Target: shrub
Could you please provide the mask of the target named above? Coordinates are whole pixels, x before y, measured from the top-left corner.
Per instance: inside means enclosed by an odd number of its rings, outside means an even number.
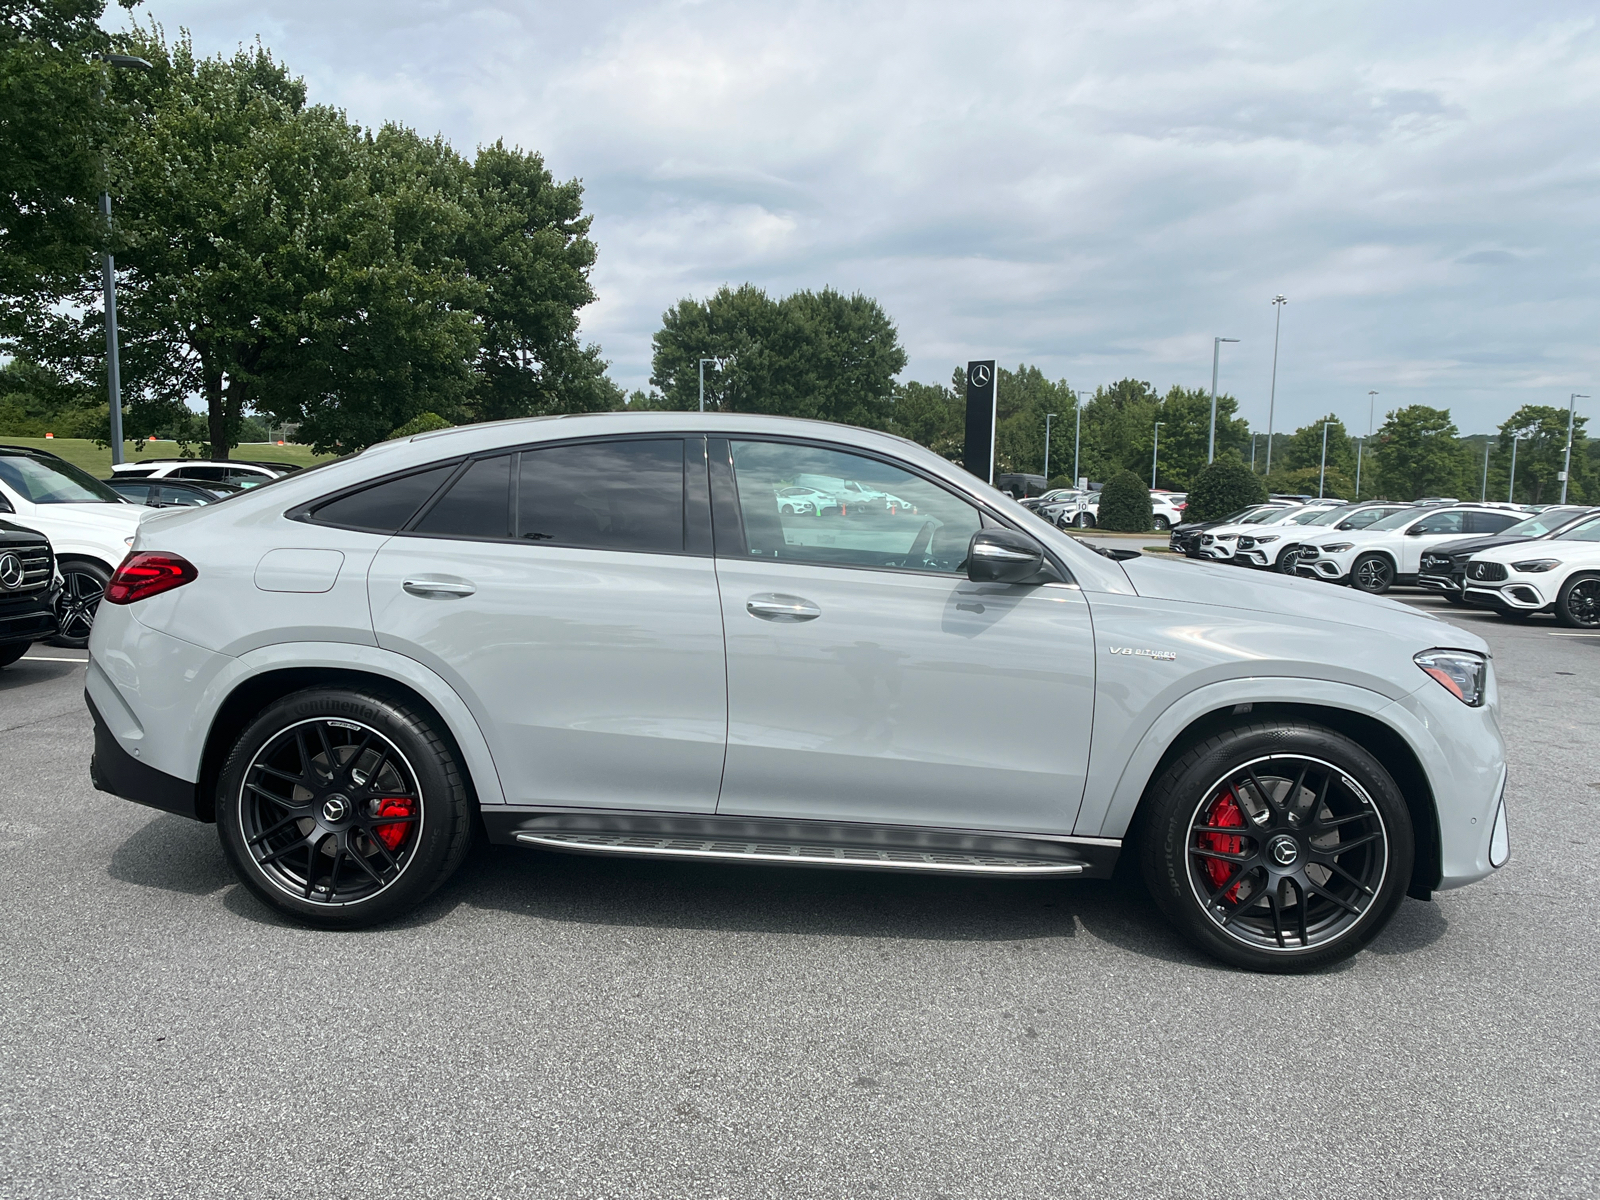
[[[1187,521],[1211,521],[1243,508],[1267,500],[1267,493],[1264,483],[1241,459],[1225,457],[1216,460],[1202,470],[1189,492],[1183,518]]]
[[[390,432],[389,439],[408,438],[425,432],[452,427],[452,423],[430,411],[425,411]]]
[[[1130,471],[1122,471],[1112,477],[1105,485],[1100,495],[1097,522],[1098,527],[1109,531],[1146,532],[1152,529],[1152,508],[1149,490],[1139,476]]]

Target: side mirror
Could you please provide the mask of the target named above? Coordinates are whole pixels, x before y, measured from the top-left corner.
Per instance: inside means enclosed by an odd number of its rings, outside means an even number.
[[[972,536],[967,555],[967,572],[969,580],[975,582],[1016,583],[1032,578],[1044,567],[1044,549],[1038,542],[1026,534],[1006,529],[988,529],[979,531]]]
[[[1409,527],[1406,531],[1406,536],[1422,536],[1426,531],[1420,524]]]

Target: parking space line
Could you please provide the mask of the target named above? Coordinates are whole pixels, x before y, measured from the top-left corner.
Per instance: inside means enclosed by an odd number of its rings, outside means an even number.
[[[1549,631],[1547,636],[1562,637],[1600,637],[1600,632],[1572,631]]]
[[[22,661],[33,661],[62,662],[83,664],[89,661],[87,658],[69,658],[57,656],[31,655],[21,655]]]

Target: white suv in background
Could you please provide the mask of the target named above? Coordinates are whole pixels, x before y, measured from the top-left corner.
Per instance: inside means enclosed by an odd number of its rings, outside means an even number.
[[[1217,526],[1205,531],[1200,538],[1200,557],[1215,560],[1229,560],[1234,558],[1239,544],[1247,536],[1253,536],[1255,544],[1271,545],[1280,535],[1265,531],[1287,524],[1305,524],[1333,508],[1347,507],[1346,501],[1338,500],[1317,500],[1305,505],[1284,509],[1263,519]],[[1246,565],[1257,565],[1251,560],[1246,560]]]
[[[1414,506],[1400,503],[1341,504],[1332,508],[1300,510],[1291,520],[1276,522],[1293,528],[1267,529],[1260,533],[1241,533],[1236,544],[1234,561],[1241,565],[1276,569],[1285,573],[1293,573],[1295,557],[1306,538],[1319,536],[1329,529],[1340,531],[1363,529],[1381,519]]]
[[[1508,617],[1525,617],[1537,612],[1551,611],[1563,625],[1591,629],[1600,628],[1600,514],[1550,536],[1488,549],[1468,560],[1465,575],[1465,599],[1473,606],[1490,608]]]
[[[1152,516],[1154,529],[1158,531],[1165,531],[1182,522],[1188,493],[1161,491],[1151,491]]]
[[[1329,582],[1344,583],[1373,594],[1382,594],[1398,583],[1411,583],[1419,571],[1422,553],[1435,544],[1473,534],[1496,534],[1523,519],[1527,514],[1506,508],[1477,505],[1409,508],[1370,524],[1367,528],[1305,541],[1296,557],[1296,572]]]
[[[129,502],[89,474],[46,451],[0,446],[0,513],[15,524],[38,531],[49,538],[63,581],[57,602],[58,643],[75,647],[86,645],[104,589],[125,556],[143,517],[155,511]]]
[[[189,480],[199,483],[219,482],[247,488],[262,485],[301,469],[291,464],[242,460],[217,461],[185,459],[144,459],[114,466],[112,470],[115,477]]]

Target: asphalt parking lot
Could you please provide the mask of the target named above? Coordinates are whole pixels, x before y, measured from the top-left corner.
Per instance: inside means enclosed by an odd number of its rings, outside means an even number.
[[[1373,948],[1325,975],[1275,979],[1231,972],[1187,951],[1137,891],[1116,883],[994,882],[608,861],[484,847],[415,920],[378,931],[328,935],[285,924],[230,879],[212,830],[92,791],[80,653],[42,648],[0,675],[0,1012],[0,1196],[549,1197],[1327,1197],[1594,1196],[1600,1189],[1600,754],[1600,635],[1574,636],[1545,619],[1517,626],[1408,592],[1401,597],[1483,634],[1494,648],[1511,761],[1513,863],[1488,881],[1423,903],[1410,900]]]

